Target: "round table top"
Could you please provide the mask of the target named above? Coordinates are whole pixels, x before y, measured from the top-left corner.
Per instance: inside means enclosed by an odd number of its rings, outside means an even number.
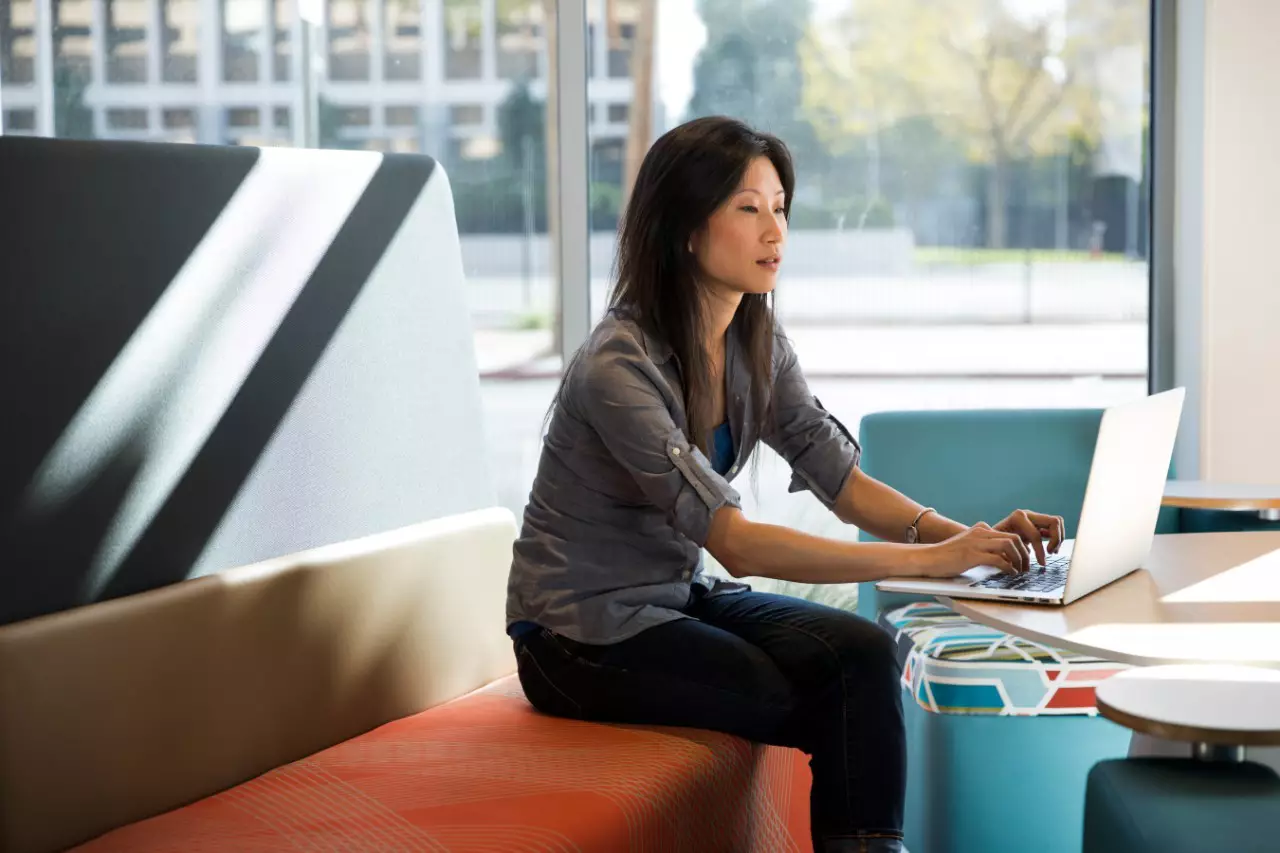
[[[1256,667],[1221,664],[1195,664],[1151,667],[1125,671],[1101,683],[1096,690],[1097,708],[1104,717],[1133,730],[1165,739],[1237,746],[1280,746],[1280,671]]]
[[[1256,485],[1188,480],[1167,481],[1162,502],[1164,506],[1197,509],[1233,510],[1242,511],[1280,509],[1280,485]]]

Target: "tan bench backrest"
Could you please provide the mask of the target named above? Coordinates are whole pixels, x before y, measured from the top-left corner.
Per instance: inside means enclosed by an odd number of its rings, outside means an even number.
[[[217,792],[387,722],[455,698],[514,670],[514,657],[504,631],[506,583],[515,531],[514,520],[506,510],[484,510],[195,579],[151,592],[0,627],[0,852],[27,853],[55,850]]]

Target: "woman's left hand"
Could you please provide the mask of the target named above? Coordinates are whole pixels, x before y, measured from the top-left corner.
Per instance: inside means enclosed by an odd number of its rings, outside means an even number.
[[[1049,540],[1048,553],[1057,553],[1065,537],[1065,522],[1061,516],[1050,515],[1024,510],[1017,510],[993,527],[997,530],[1018,535],[1026,545],[1033,549],[1036,557],[1041,565],[1045,565],[1046,557],[1045,538]]]

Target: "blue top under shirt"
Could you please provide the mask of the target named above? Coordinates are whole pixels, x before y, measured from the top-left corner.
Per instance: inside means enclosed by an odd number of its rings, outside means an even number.
[[[711,454],[710,462],[714,470],[723,477],[735,463],[735,450],[730,425],[727,420],[714,430],[710,446]],[[511,624],[508,629],[508,635],[516,640],[540,628],[536,623],[528,621],[522,621]]]

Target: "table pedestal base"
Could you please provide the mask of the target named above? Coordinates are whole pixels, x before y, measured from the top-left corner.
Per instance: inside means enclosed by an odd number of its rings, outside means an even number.
[[[1188,743],[1184,741],[1175,741],[1154,737],[1136,732],[1132,735],[1128,757],[1161,757],[1184,758],[1188,756]],[[1280,775],[1280,747],[1227,747],[1227,749],[1239,749],[1244,755],[1244,760],[1270,767]]]
[[[1192,755],[1195,759],[1203,761],[1218,761],[1232,763],[1243,763],[1245,759],[1245,746],[1214,744],[1203,742],[1194,742],[1191,748]]]

